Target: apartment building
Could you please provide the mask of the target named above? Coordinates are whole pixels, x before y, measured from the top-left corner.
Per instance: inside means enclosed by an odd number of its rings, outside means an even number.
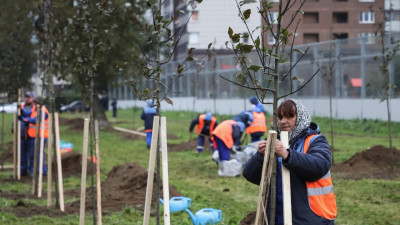
[[[308,0],[301,9],[305,14],[299,13],[295,20],[300,20],[297,30],[294,29],[297,22],[292,23],[288,31],[296,33],[295,45],[315,42],[328,41],[331,39],[342,39],[355,38],[365,36],[373,36],[377,28],[377,24],[383,22],[383,11],[385,4],[385,0]],[[289,13],[284,17],[282,22],[286,25],[290,22],[288,18],[298,9],[299,0]],[[276,19],[278,16],[278,8],[279,2],[275,0],[276,3],[271,11],[270,19]],[[274,43],[272,35],[268,35],[267,41],[270,45]]]

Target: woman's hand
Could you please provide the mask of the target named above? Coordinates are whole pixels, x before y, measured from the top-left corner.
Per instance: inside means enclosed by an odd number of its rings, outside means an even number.
[[[285,148],[280,140],[276,139],[275,142],[275,154],[281,157],[282,157],[283,160],[287,160],[285,159],[287,158],[289,153],[287,149]],[[264,150],[265,152],[265,149]]]
[[[265,152],[266,146],[267,141],[261,141],[258,146],[258,151],[263,157]]]

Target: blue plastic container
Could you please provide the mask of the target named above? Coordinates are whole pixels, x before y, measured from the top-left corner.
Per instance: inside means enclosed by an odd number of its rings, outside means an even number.
[[[187,197],[179,196],[181,197],[172,197],[169,202],[170,209],[170,213],[177,212],[185,210],[189,208],[191,204],[191,199]],[[163,205],[164,203],[164,202],[161,198],[160,201]]]
[[[195,213],[195,219],[197,220],[195,224],[202,225],[210,225],[218,223],[222,220],[222,211],[217,209],[209,208],[203,208]]]

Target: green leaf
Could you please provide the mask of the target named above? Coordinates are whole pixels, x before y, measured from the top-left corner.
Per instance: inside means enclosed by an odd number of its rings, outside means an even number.
[[[258,48],[259,48],[260,42],[260,40],[259,35],[254,42],[255,46]]]
[[[305,81],[303,80],[305,79],[301,78],[295,76],[291,78],[293,79],[291,80],[297,80],[302,83]]]
[[[228,34],[230,38],[232,38],[233,32],[232,28],[230,26],[228,29]]]
[[[195,0],[199,3],[202,3],[203,0]]]
[[[292,51],[298,52],[302,54],[305,54],[305,52],[299,49],[295,49]]]
[[[190,48],[188,52],[189,56],[190,55],[194,54],[192,53],[194,49],[195,51],[195,48]]]
[[[248,10],[245,10],[244,14],[243,12],[244,19],[248,19],[250,17],[251,13],[251,9],[246,9]]]
[[[240,34],[234,34],[234,36],[233,34],[231,38],[233,43],[238,43],[240,40]]]
[[[208,45],[208,49],[210,49],[212,45],[212,43],[209,43]]]
[[[248,69],[253,71],[256,72],[262,68],[262,67],[255,65],[253,65],[248,68]]]
[[[251,51],[254,47],[253,45],[247,45],[243,44],[242,46],[241,44],[241,49],[240,50],[244,53],[250,53]]]
[[[184,60],[189,61],[194,61],[194,58],[191,56],[189,56]]]

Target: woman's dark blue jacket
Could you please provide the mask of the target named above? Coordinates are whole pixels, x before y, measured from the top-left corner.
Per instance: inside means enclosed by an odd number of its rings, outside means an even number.
[[[302,153],[304,142],[306,137],[313,134],[319,134],[319,129],[317,123],[312,123],[309,127],[299,134],[297,138],[290,143],[289,156],[282,164],[290,170],[291,190],[292,212],[292,225],[333,225],[335,220],[329,220],[316,215],[311,209],[309,205],[307,192],[306,181],[316,181],[325,175],[329,170],[331,166],[331,154],[328,142],[323,135],[316,136],[312,142],[306,154]],[[243,175],[249,182],[259,185],[261,178],[263,158],[258,151],[244,166]],[[277,225],[283,224],[283,209],[282,192],[281,159],[280,156],[277,171],[277,179],[276,220]]]

